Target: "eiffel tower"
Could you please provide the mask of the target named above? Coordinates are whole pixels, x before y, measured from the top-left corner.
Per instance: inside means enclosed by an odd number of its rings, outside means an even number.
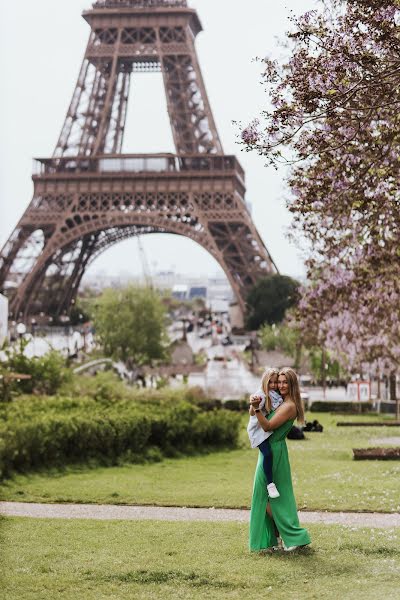
[[[81,69],[61,133],[52,157],[35,160],[33,199],[2,250],[0,257],[0,289],[9,297],[11,314],[15,319],[35,315],[50,315],[56,318],[67,313],[76,296],[84,272],[93,260],[113,244],[132,236],[158,232],[181,235],[196,241],[212,255],[223,269],[235,294],[239,309],[243,315],[247,292],[259,277],[277,270],[254,225],[245,203],[245,174],[236,157],[224,155],[207,96],[194,44],[195,37],[202,29],[197,13],[187,5],[186,0],[97,0],[83,15],[91,30]],[[131,77],[134,72],[162,72],[176,154],[121,154]]]

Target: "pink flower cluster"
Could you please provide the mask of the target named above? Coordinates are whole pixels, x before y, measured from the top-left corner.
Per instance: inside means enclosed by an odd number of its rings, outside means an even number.
[[[259,121],[258,119],[254,119],[241,133],[241,138],[244,143],[248,145],[255,145],[260,140]]]
[[[303,240],[308,253],[308,283],[299,307],[299,317],[305,337],[324,344],[352,369],[365,362],[377,368],[395,368],[400,362],[400,196],[398,183],[400,179],[400,82],[398,28],[400,7],[391,0],[354,0],[345,4],[327,0],[319,11],[310,11],[298,19],[292,19],[293,29],[288,36],[291,45],[291,56],[283,65],[266,58],[264,80],[269,87],[272,110],[264,110],[262,121],[254,120],[242,133],[242,140],[249,150],[255,148],[273,164],[283,161],[292,165],[288,181],[291,192],[288,207],[293,217],[291,237]]]

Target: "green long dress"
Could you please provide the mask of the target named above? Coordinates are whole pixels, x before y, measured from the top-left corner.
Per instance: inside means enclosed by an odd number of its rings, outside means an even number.
[[[278,427],[269,439],[273,456],[273,480],[280,494],[280,497],[269,500],[273,517],[281,537],[286,547],[306,545],[311,541],[307,530],[300,527],[298,518],[296,502],[293,491],[291,473],[286,442],[286,436],[295,421],[291,420]],[[268,548],[277,544],[276,536],[274,531],[273,522],[266,511],[268,496],[266,488],[267,483],[263,467],[263,456],[260,451],[255,474],[250,519],[250,527],[249,546],[251,551],[257,551]]]

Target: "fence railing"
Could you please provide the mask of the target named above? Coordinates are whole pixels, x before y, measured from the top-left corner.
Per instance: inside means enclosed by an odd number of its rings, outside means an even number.
[[[160,173],[195,171],[208,172],[235,171],[244,181],[244,172],[237,158],[232,155],[207,155],[203,154],[187,155],[162,154],[130,155],[122,155],[105,155],[93,157],[78,156],[74,157],[46,158],[35,159],[34,166],[34,175],[42,175],[64,173],[141,173],[145,172]]]
[[[142,8],[165,7],[187,7],[187,0],[98,0],[92,4],[93,8]]]

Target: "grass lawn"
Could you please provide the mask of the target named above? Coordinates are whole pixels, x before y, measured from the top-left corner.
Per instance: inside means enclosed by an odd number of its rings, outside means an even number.
[[[234,451],[222,451],[207,455],[166,460],[156,463],[92,469],[85,467],[16,476],[2,484],[1,499],[37,502],[63,502],[173,505],[184,506],[249,507],[253,477],[258,451],[250,449],[245,429],[248,418],[244,415],[241,448]],[[336,511],[345,510],[395,512],[400,511],[400,461],[353,461],[351,448],[381,445],[374,442],[375,438],[400,436],[400,428],[336,427],[337,420],[377,420],[369,416],[345,417],[311,413],[309,419],[317,419],[325,426],[324,433],[307,433],[304,441],[288,441],[296,496],[299,508],[311,510],[322,509]]]
[[[339,526],[310,526],[313,545],[297,554],[260,555],[247,552],[247,528],[244,524],[218,523],[131,522],[8,518],[1,520],[3,591],[6,600],[44,600],[56,598],[60,600],[146,599],[242,599],[248,597],[254,600],[270,597],[276,600],[344,599],[355,600],[398,599],[400,572],[400,530],[356,529]]]

